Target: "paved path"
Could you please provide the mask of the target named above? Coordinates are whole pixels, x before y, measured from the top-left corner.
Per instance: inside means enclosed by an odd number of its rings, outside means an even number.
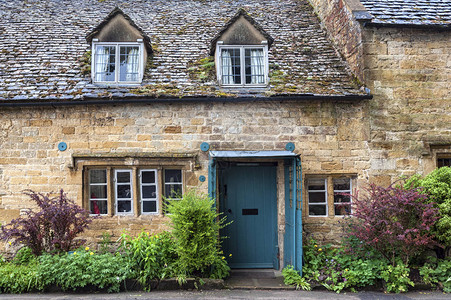
[[[252,290],[251,290],[212,290],[208,291],[157,291],[148,293],[140,292],[129,292],[114,294],[69,294],[71,293],[39,294],[7,295],[0,295],[0,299],[29,300],[38,300],[42,299],[57,300],[64,300],[68,299],[83,300],[91,299],[96,300],[106,300],[117,299],[130,300],[135,299],[139,300],[150,299],[286,299],[325,300],[335,299],[364,300],[407,300],[411,299],[450,300],[451,295],[439,292],[425,291],[418,291],[401,294],[386,294],[379,292],[366,292],[339,294],[325,291],[313,291],[309,292],[303,291]]]

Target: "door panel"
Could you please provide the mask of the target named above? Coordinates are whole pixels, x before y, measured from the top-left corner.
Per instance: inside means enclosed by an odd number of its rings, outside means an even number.
[[[223,241],[223,250],[231,268],[274,268],[277,246],[277,230],[276,171],[276,166],[231,166],[221,172],[220,181],[220,209],[227,216],[227,220],[233,222],[221,231],[221,236],[228,236]]]

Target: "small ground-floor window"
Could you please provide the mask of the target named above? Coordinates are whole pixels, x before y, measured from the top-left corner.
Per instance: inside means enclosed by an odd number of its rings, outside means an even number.
[[[131,215],[157,214],[162,210],[161,204],[163,199],[179,200],[183,192],[183,170],[176,168],[134,168],[132,169],[108,167],[90,167],[86,169],[88,182],[85,187],[88,193],[88,201],[87,205],[91,214],[100,215]]]
[[[307,201],[308,216],[313,217],[342,216],[351,214],[351,197],[348,195],[352,194],[352,177],[344,176],[313,176],[307,178],[306,183],[307,191],[306,195]]]
[[[438,168],[448,166],[446,167],[451,167],[451,157],[447,157],[449,158],[438,158],[437,161],[437,166]]]

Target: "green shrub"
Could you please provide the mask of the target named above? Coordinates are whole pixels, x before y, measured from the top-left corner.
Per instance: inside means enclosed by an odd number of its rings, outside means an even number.
[[[428,202],[436,202],[436,206],[439,210],[439,215],[440,217],[431,231],[439,242],[446,247],[449,248],[451,244],[451,167],[443,167],[435,170],[423,178],[417,174],[406,181],[406,186],[411,187],[420,187],[424,188],[424,193],[429,194]]]
[[[71,253],[67,253],[56,255],[45,254],[39,257],[39,262],[38,275],[41,279],[44,286],[57,285],[63,290],[76,290],[77,288],[90,287],[101,289],[107,289],[108,292],[118,292],[121,284],[131,275],[127,262],[119,253],[115,254],[105,253],[107,254],[98,254],[89,251],[89,247],[84,250],[80,249]]]
[[[284,283],[287,285],[294,285],[298,291],[300,289],[307,290],[311,290],[311,286],[306,280],[304,277],[301,277],[298,271],[294,270],[294,266],[289,265],[282,270],[282,274],[284,278]]]
[[[36,263],[25,265],[18,265],[11,263],[5,263],[2,265],[0,265],[0,293],[21,293],[36,290],[42,290],[42,283],[39,276],[37,271],[38,267]]]
[[[357,247],[361,243],[354,239],[348,240],[347,246],[333,249],[330,245],[322,246],[318,244],[315,240],[311,239],[304,245],[304,259],[305,263],[303,269],[304,276],[303,278],[305,282],[309,281],[318,283],[330,290],[339,293],[346,289],[353,291],[358,288],[374,285],[383,278],[387,281],[387,291],[407,291],[406,284],[411,284],[408,277],[409,269],[402,264],[391,269],[387,269],[387,261],[380,255],[369,247]],[[296,271],[287,269],[283,274],[286,280],[287,276],[299,280],[294,274]],[[357,250],[347,248],[352,245],[356,246]],[[381,275],[384,271],[386,279]],[[407,269],[407,273],[401,272]]]
[[[103,232],[102,234],[102,238],[99,244],[99,253],[103,254],[106,253],[111,253],[112,251],[112,245],[111,234],[107,232]]]
[[[398,293],[403,292],[407,292],[408,286],[409,285],[413,287],[414,283],[410,280],[409,275],[410,269],[402,262],[399,260],[395,266],[389,265],[381,272],[381,278],[385,280],[386,284],[386,292],[394,292]]]
[[[149,235],[149,233],[143,232],[138,237],[132,238],[126,234],[122,234],[122,243],[121,248],[124,252],[129,265],[143,287],[148,290],[150,289],[149,281],[153,279],[161,279],[174,276],[173,265],[177,258],[174,241],[170,234],[166,232],[154,235]]]
[[[344,270],[343,274],[347,281],[349,286],[356,287],[364,287],[374,285],[378,282],[376,281],[381,278],[381,272],[386,265],[385,261],[378,259],[355,259],[351,260]]]
[[[33,253],[32,249],[28,247],[23,247],[18,251],[12,261],[12,262],[16,264],[21,265],[27,264],[34,261],[36,258],[36,257]]]
[[[326,260],[330,259],[334,256],[334,252],[330,244],[323,246],[319,245],[314,239],[310,239],[303,247],[304,261],[303,272],[304,276],[311,280],[319,281],[320,272],[326,265]]]
[[[442,284],[444,292],[451,293],[451,258],[442,260],[438,260],[434,259],[432,263],[427,263],[422,267],[420,269],[420,275],[422,276],[423,280],[426,284]]]
[[[182,279],[189,275],[207,277],[224,277],[228,273],[222,264],[221,274],[214,272],[219,269],[214,267],[222,253],[220,249],[219,233],[219,229],[225,226],[225,218],[217,219],[220,215],[213,206],[214,201],[204,194],[197,193],[195,190],[190,190],[182,196],[181,200],[168,200],[167,211],[171,220],[172,231],[175,241],[177,255],[176,270],[177,276]]]

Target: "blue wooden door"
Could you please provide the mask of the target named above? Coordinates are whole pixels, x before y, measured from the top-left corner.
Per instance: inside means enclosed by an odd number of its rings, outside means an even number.
[[[230,267],[235,268],[278,268],[277,224],[276,166],[237,166],[229,167],[223,170],[220,177],[220,209],[227,217],[227,221],[234,221],[221,231],[221,236],[229,237],[223,240],[224,255],[228,260]]]

